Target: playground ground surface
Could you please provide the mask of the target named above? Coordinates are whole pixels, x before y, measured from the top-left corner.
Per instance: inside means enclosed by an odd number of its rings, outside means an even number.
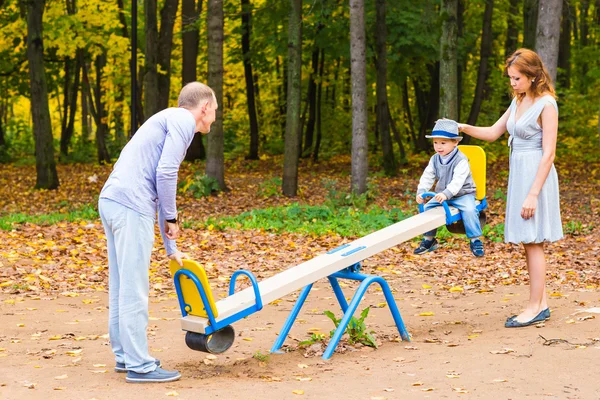
[[[124,375],[111,371],[114,363],[107,338],[107,293],[103,290],[68,291],[54,294],[0,294],[0,399],[80,399],[143,398],[302,399],[439,399],[443,398],[520,399],[599,399],[597,361],[600,356],[600,316],[596,312],[600,306],[600,292],[597,287],[586,288],[576,284],[549,282],[550,303],[552,318],[540,327],[509,329],[502,327],[505,318],[519,311],[527,299],[529,287],[519,284],[502,284],[484,289],[461,285],[449,285],[439,276],[468,275],[477,262],[474,258],[462,258],[467,248],[445,249],[417,258],[408,256],[415,244],[406,243],[364,262],[363,271],[385,276],[392,288],[405,323],[412,337],[412,342],[401,342],[381,292],[373,288],[368,291],[359,308],[372,307],[365,324],[376,336],[379,348],[351,346],[344,339],[331,360],[323,361],[319,355],[323,348],[318,343],[307,349],[298,349],[298,342],[309,339],[313,331],[328,334],[334,323],[322,314],[327,309],[340,316],[339,307],[326,280],[317,283],[284,345],[285,354],[268,354],[296,298],[296,293],[235,324],[237,339],[230,350],[215,357],[187,349],[179,324],[179,309],[170,284],[154,285],[150,300],[149,346],[152,354],[163,362],[164,367],[178,369],[184,377],[178,382],[146,385],[126,384]],[[570,276],[559,261],[570,256],[552,244],[549,248],[549,276]],[[502,262],[490,254],[489,274],[504,273]],[[281,236],[274,236],[273,248],[286,247]],[[343,289],[351,297],[356,284],[350,281]],[[407,262],[403,273],[395,269],[400,259]],[[489,252],[508,245],[491,243]],[[589,248],[577,249],[597,252],[598,248],[589,243]],[[216,293],[222,293],[224,285],[218,283]],[[567,238],[565,248],[574,246]]]
[[[319,343],[302,350],[297,345],[318,331],[327,337],[334,324],[322,313],[327,310],[342,316],[326,279],[317,282],[284,345],[285,354],[268,354],[298,294],[293,294],[234,324],[238,337],[230,350],[214,357],[187,349],[178,319],[180,314],[161,244],[157,240],[150,271],[150,306],[149,345],[151,354],[161,360],[165,368],[179,370],[184,377],[176,383],[142,385],[126,384],[124,375],[111,371],[114,363],[107,338],[107,281],[105,241],[99,221],[62,222],[49,225],[17,224],[14,231],[0,230],[0,399],[194,399],[599,399],[600,315],[594,312],[600,308],[600,213],[598,165],[567,162],[557,166],[561,183],[561,211],[564,226],[569,228],[564,239],[546,247],[548,263],[547,285],[552,318],[540,327],[505,329],[504,320],[524,308],[528,295],[528,277],[521,248],[486,239],[486,256],[478,260],[471,256],[464,237],[447,238],[439,250],[420,257],[411,254],[418,241],[410,241],[365,260],[362,272],[386,277],[413,341],[401,343],[381,291],[370,288],[358,309],[372,306],[366,324],[376,337],[379,349],[349,345],[345,336],[331,360],[321,360]],[[224,296],[230,275],[237,269],[253,270],[259,281],[351,240],[332,235],[321,237],[290,233],[274,234],[262,231],[183,230],[178,245],[206,268],[215,296]],[[93,203],[110,171],[110,166],[60,166],[61,186],[58,191],[31,191],[35,181],[34,167],[1,166],[0,213],[44,214]],[[260,195],[259,186],[280,171],[278,164],[256,167],[240,161],[229,167],[227,178],[232,192],[202,199],[180,194],[177,202],[184,216],[200,220],[208,216],[233,215],[253,208],[290,203],[288,198]],[[328,195],[320,181],[326,176],[348,187],[348,159],[321,166],[306,166],[301,172],[299,203],[321,204]],[[422,170],[420,164],[394,178],[374,178],[380,192],[374,201],[389,209],[391,198],[402,210],[410,210],[415,186]],[[507,161],[503,160],[488,165],[488,224],[496,230],[503,220]],[[357,285],[351,281],[343,289],[349,298]],[[182,179],[194,173],[189,164],[179,173]]]

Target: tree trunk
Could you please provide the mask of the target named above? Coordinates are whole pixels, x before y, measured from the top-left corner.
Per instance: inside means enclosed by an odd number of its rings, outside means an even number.
[[[208,136],[207,141],[207,150],[206,175],[217,180],[222,191],[226,189],[224,174],[224,142],[223,119],[223,52],[224,30],[223,0],[208,0],[207,24],[208,38],[208,85],[214,90],[219,107],[216,112],[216,119],[211,128],[211,132]]]
[[[312,150],[315,126],[316,118],[317,86],[316,77],[318,73],[319,57],[320,52],[318,47],[315,43],[312,53],[311,72],[308,85],[307,103],[308,109],[308,118],[303,149],[301,156],[308,155]],[[320,25],[317,29],[317,37],[320,30],[321,30]]]
[[[386,4],[386,0],[376,0],[376,45],[377,61],[376,65],[377,71],[376,87],[377,107],[377,122],[379,129],[383,155],[383,164],[386,176],[395,176],[397,172],[397,168],[396,161],[394,157],[393,146],[390,131],[390,119],[387,89],[387,47]]]
[[[519,0],[510,0],[509,6],[509,10],[507,20],[507,29],[504,49],[504,58],[508,58],[513,52],[517,50],[518,42],[519,31],[516,19],[518,13],[519,5]]]
[[[316,140],[313,153],[313,161],[318,163],[318,155],[322,139],[322,92],[323,80],[324,66],[325,50],[321,48],[319,71],[319,82],[317,90],[317,96],[316,119]]]
[[[408,127],[408,131],[410,135],[412,140],[413,146],[417,147],[417,139],[415,135],[413,117],[412,119],[412,114],[409,101],[408,86],[407,78],[403,83],[403,90],[402,95],[403,107],[406,119],[406,124]]]
[[[523,47],[530,49],[534,49],[536,46],[536,34],[538,19],[538,0],[524,0],[523,9],[524,30],[523,39]]]
[[[60,185],[56,169],[54,154],[52,129],[49,110],[48,95],[43,56],[43,31],[42,19],[46,0],[27,0],[27,56],[29,64],[29,68],[31,103],[31,110],[35,143],[36,169],[36,188],[55,189]]]
[[[171,57],[173,42],[173,30],[176,18],[179,0],[165,0],[163,7],[160,12],[161,20],[158,44],[157,62],[161,69],[161,73],[157,75],[158,89],[158,111],[165,109],[169,106],[171,67]]]
[[[367,188],[368,166],[368,150],[367,125],[368,121],[367,108],[366,58],[365,10],[364,5],[364,0],[350,0],[350,46],[352,91],[352,134],[351,189],[353,193],[362,194],[366,192]]]
[[[72,59],[69,56],[65,62],[64,90],[63,91],[64,98],[63,105],[65,110],[61,124],[60,152],[63,157],[67,157],[74,130],[74,126],[77,103],[77,99],[80,81],[80,64],[78,58]],[[71,70],[74,69],[72,83],[71,82]]]
[[[423,99],[425,106],[425,111],[423,114],[417,142],[417,149],[420,151],[427,151],[431,149],[431,144],[425,137],[427,131],[433,128],[436,119],[438,114],[440,97],[439,94],[439,89],[440,85],[439,80],[440,76],[439,72],[440,68],[440,63],[438,62],[433,65],[429,65],[428,68],[430,76],[430,87],[429,92],[427,95],[427,100]]]
[[[399,147],[400,152],[400,156],[399,165],[406,165],[408,162],[405,149],[402,141],[401,136],[397,128],[389,107],[389,102],[388,105],[388,111],[387,109],[391,129],[394,135],[394,139],[395,139]]]
[[[98,162],[99,164],[110,163],[110,156],[108,151],[106,142],[108,133],[108,127],[106,122],[107,118],[103,98],[102,82],[103,74],[103,69],[106,64],[106,49],[102,54],[98,55],[95,60],[96,81],[93,89],[89,81],[89,76],[87,66],[83,68],[83,77],[84,89],[88,98],[91,113],[94,119],[96,127],[96,136],[95,134]]]
[[[559,41],[559,51],[557,80],[562,88],[570,88],[571,62],[571,33],[572,19],[575,15],[571,14],[571,8],[566,0],[564,0],[563,7],[560,38]]]
[[[483,23],[480,50],[480,60],[475,91],[471,108],[467,123],[471,125],[476,125],[481,106],[486,88],[486,82],[489,75],[490,67],[490,58],[492,57],[493,47],[492,19],[493,11],[493,0],[486,0]],[[464,144],[468,144],[470,136],[466,135],[463,139]]]
[[[539,5],[537,29],[536,40],[536,51],[544,63],[553,83],[556,81],[558,59],[559,43],[562,10],[563,0],[539,0]]]
[[[242,48],[244,71],[246,87],[247,103],[250,128],[250,143],[249,152],[246,158],[253,160],[259,159],[259,134],[256,107],[254,78],[252,68],[250,50],[251,27],[252,7],[250,0],[241,0],[242,10]]]
[[[159,98],[158,75],[157,67],[158,59],[158,43],[157,0],[144,0],[145,32],[145,52],[144,57],[145,61],[143,78],[144,88],[144,116],[148,118],[160,110],[159,105]]]
[[[182,84],[184,85],[197,80],[197,64],[199,41],[199,17],[201,13],[203,0],[199,0],[196,9],[196,0],[182,0]],[[205,148],[203,142],[203,135],[195,135],[186,153],[185,160],[190,161],[206,159]]]
[[[296,196],[298,185],[299,142],[301,133],[300,111],[301,107],[301,78],[302,56],[302,0],[290,0],[290,9],[288,33],[288,77],[285,143],[284,158],[284,166],[282,186],[283,194],[289,197]]]
[[[439,117],[446,118],[457,120],[458,116],[458,87],[457,74],[458,70],[457,63],[457,16],[458,0],[443,0],[441,11],[443,22],[442,26],[440,68],[440,110]]]
[[[463,93],[463,76],[466,72],[467,61],[465,53],[459,51],[457,55],[457,112],[456,121],[462,121],[461,109]],[[459,0],[457,10],[457,42],[460,42],[464,36],[464,18],[465,0]]]
[[[580,48],[584,48],[588,46],[589,40],[589,26],[588,22],[589,6],[590,6],[589,1],[591,0],[582,0],[580,4],[579,23],[579,44]],[[578,71],[580,78],[579,80],[580,84],[580,93],[585,94],[589,88],[588,81],[586,77],[588,71],[588,67],[587,63],[582,63],[578,65]],[[596,2],[596,6],[600,6],[600,3]]]

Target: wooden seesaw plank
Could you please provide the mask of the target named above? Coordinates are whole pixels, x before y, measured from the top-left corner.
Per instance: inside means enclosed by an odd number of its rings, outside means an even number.
[[[446,221],[445,210],[441,207],[436,207],[372,233],[348,244],[343,248],[330,254],[323,254],[303,263],[288,269],[260,282],[259,287],[263,303],[267,304],[365,259],[433,229],[445,225]],[[217,320],[222,320],[250,307],[256,303],[253,287],[249,287],[215,303],[219,312]],[[204,333],[209,323],[208,319],[191,315],[181,318],[182,330],[200,333]],[[457,214],[459,210],[450,206],[451,215]]]

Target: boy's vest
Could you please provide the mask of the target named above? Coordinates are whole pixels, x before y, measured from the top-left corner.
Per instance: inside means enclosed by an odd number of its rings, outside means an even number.
[[[435,189],[436,194],[444,191],[452,180],[455,166],[462,160],[468,160],[466,156],[458,149],[456,153],[446,165],[442,164],[440,155],[436,154],[432,157],[433,165],[437,182]],[[469,173],[462,187],[456,195],[454,195],[454,198],[468,194],[472,194],[476,192],[476,186],[473,180],[471,171],[469,169]]]

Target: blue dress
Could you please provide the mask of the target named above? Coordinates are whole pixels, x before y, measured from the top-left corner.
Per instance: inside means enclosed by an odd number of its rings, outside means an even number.
[[[507,123],[507,129],[510,135],[508,143],[511,148],[510,155],[510,163],[504,235],[506,243],[532,243],[553,242],[563,238],[563,233],[560,212],[559,189],[557,173],[553,164],[550,170],[548,176],[539,194],[537,207],[533,217],[527,220],[523,219],[520,214],[524,202],[535,179],[542,156],[542,140],[543,132],[537,120],[546,104],[552,104],[559,111],[555,100],[552,96],[547,95],[540,98],[515,121],[517,105],[515,97],[510,106],[510,114]]]

